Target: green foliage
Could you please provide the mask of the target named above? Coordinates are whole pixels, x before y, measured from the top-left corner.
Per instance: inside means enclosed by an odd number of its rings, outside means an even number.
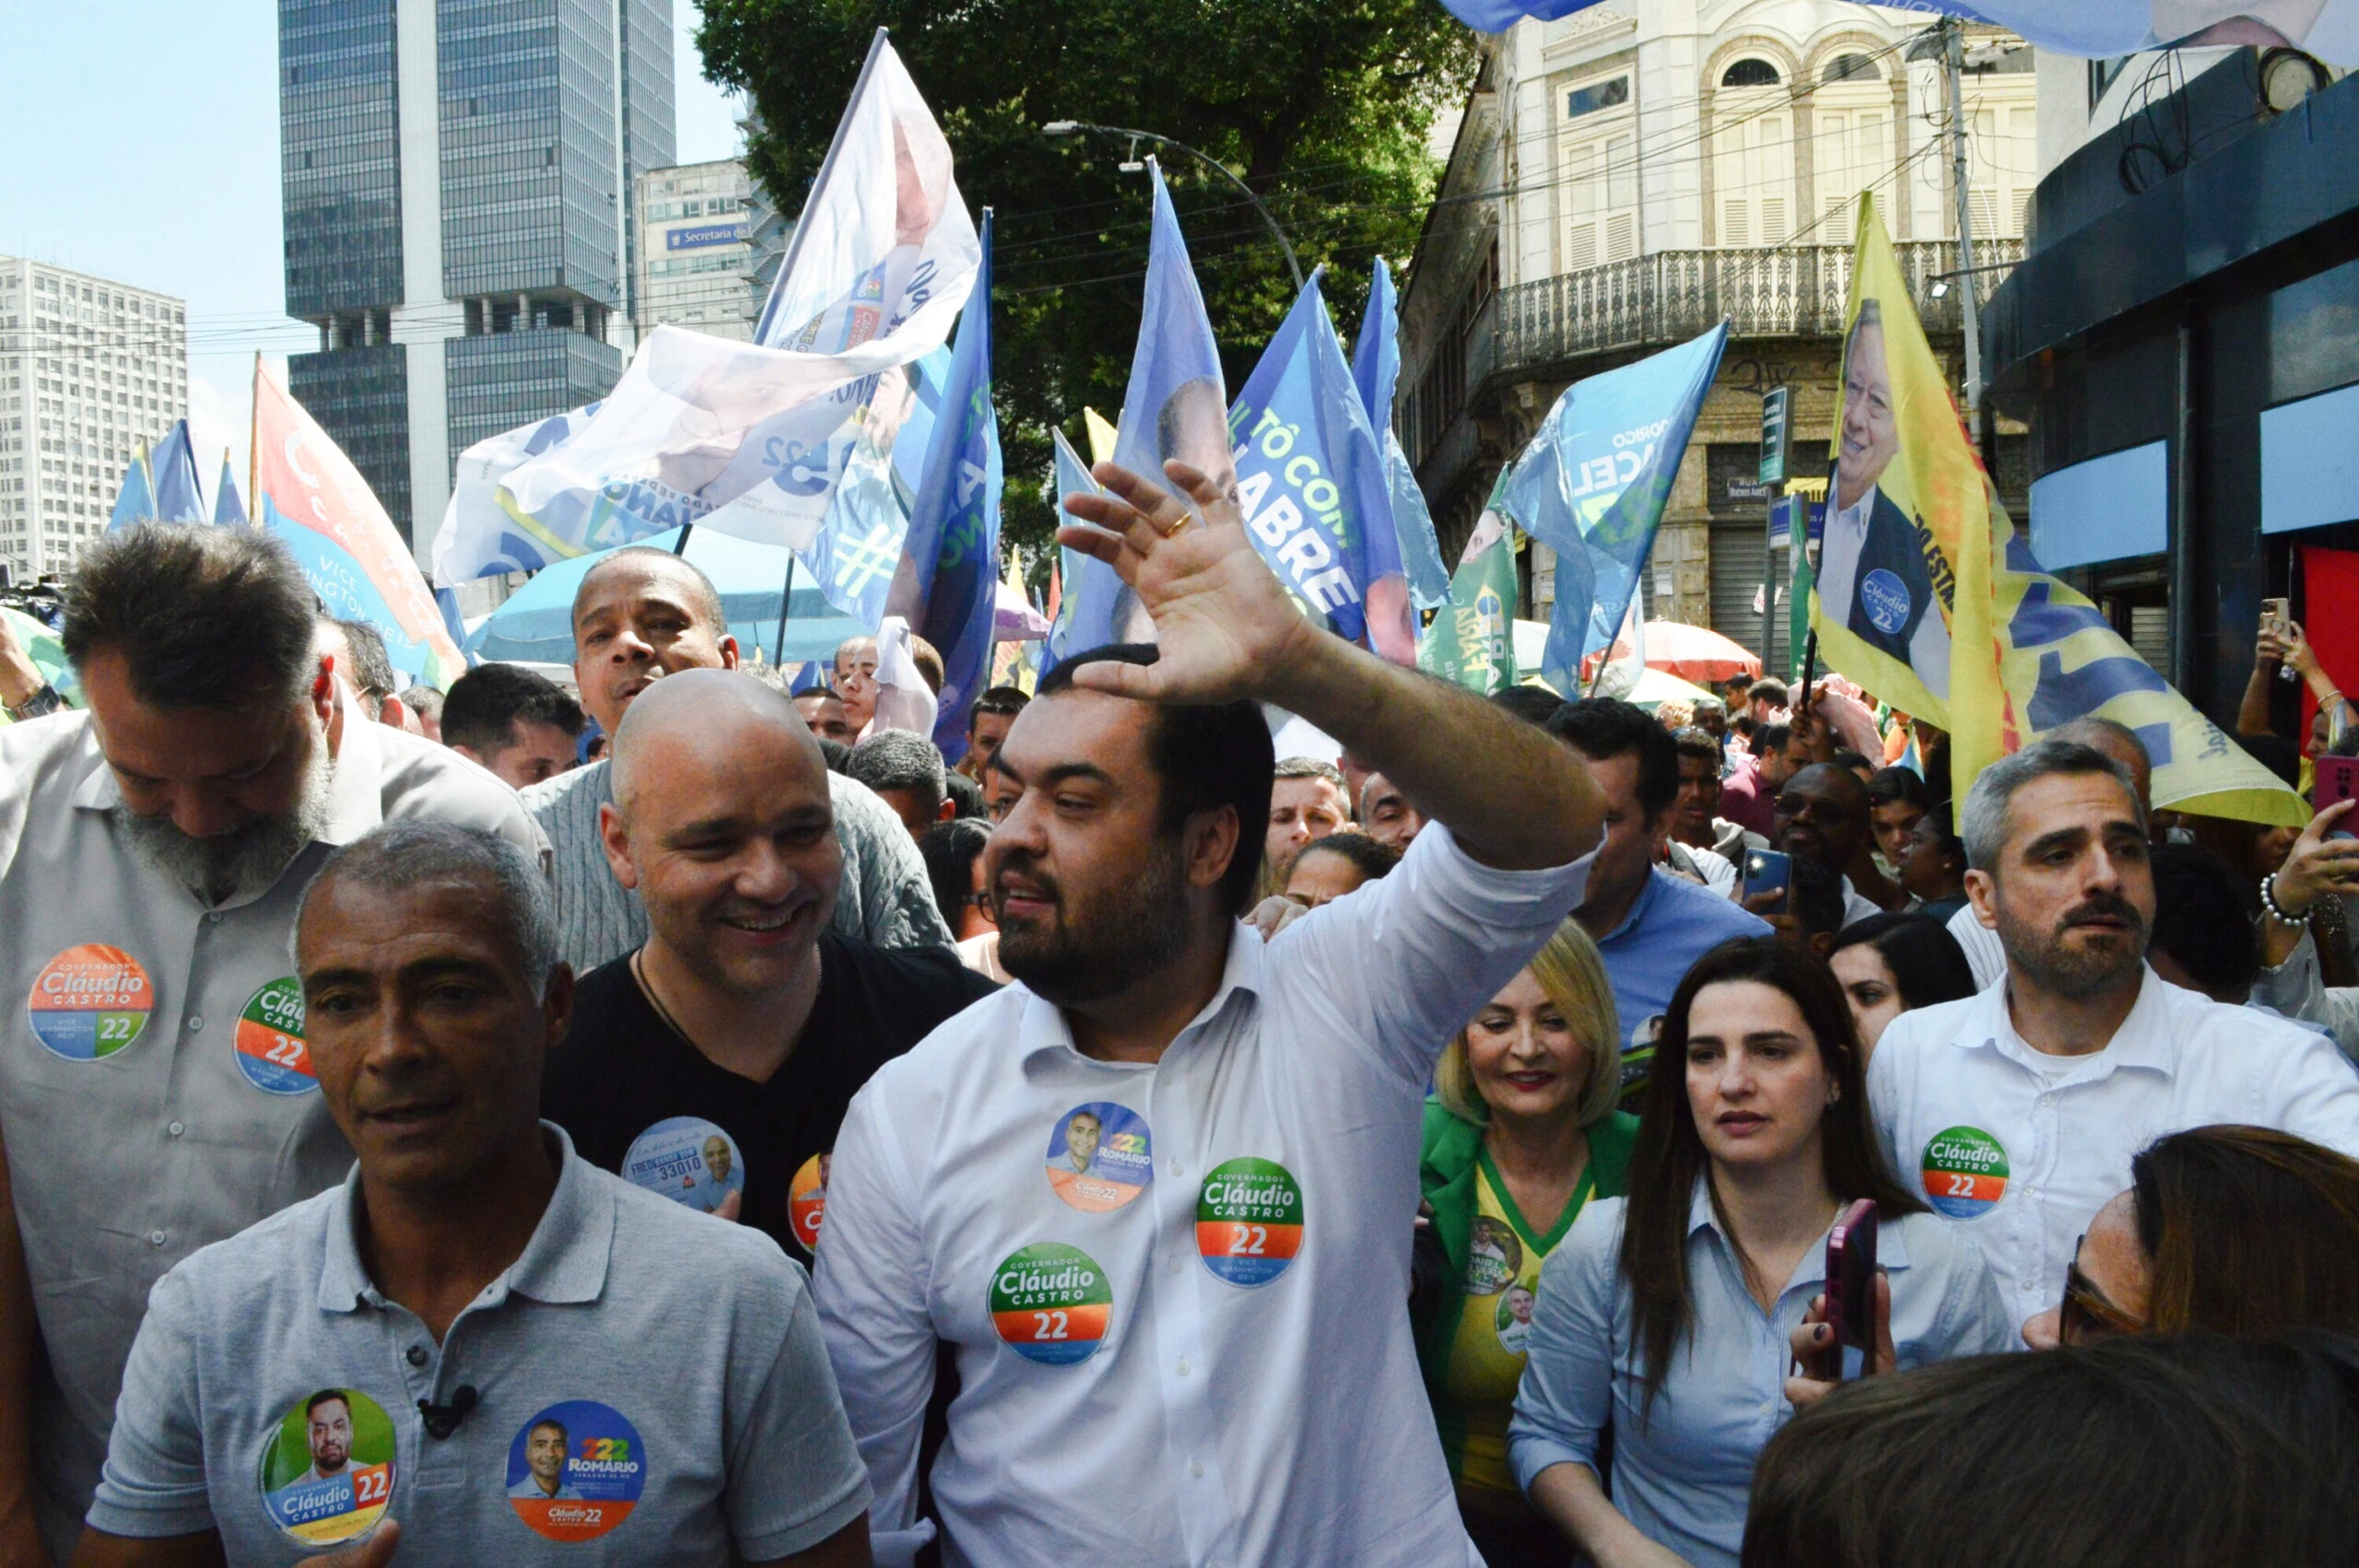
[[[1424,144],[1434,112],[1464,94],[1475,63],[1472,36],[1432,0],[705,0],[698,40],[710,78],[750,92],[761,123],[748,151],[753,173],[784,212],[798,212],[854,84],[874,28],[885,26],[955,149],[960,190],[971,207],[996,209],[995,374],[1008,480],[1003,532],[1044,568],[1054,515],[1043,494],[1051,470],[1049,427],[1061,422],[1083,454],[1082,406],[1117,416],[1136,337],[1150,210],[1144,176],[1119,172],[1129,144],[1097,135],[1050,140],[1039,127],[1069,119],[1145,129],[1204,151],[1242,178],[1283,225],[1305,272],[1326,262],[1325,295],[1346,336],[1356,329],[1375,254],[1404,262],[1414,245],[1437,174]],[[1233,186],[1180,152],[1161,155],[1234,393],[1291,304],[1295,289],[1270,231]]]

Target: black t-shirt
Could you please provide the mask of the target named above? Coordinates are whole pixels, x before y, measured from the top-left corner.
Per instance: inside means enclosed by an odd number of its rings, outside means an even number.
[[[877,1069],[996,986],[945,949],[885,950],[827,931],[820,936],[821,980],[811,1015],[792,1053],[767,1082],[755,1082],[712,1062],[663,1021],[635,980],[628,954],[592,972],[576,988],[571,1030],[549,1059],[543,1093],[543,1114],[567,1129],[582,1158],[708,1212],[735,1192],[740,1222],[756,1225],[807,1263],[824,1206],[824,1165],[851,1100]]]

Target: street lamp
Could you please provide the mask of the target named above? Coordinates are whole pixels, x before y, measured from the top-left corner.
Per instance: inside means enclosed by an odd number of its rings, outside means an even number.
[[[1040,127],[1044,135],[1059,139],[1084,134],[1096,134],[1132,139],[1133,157],[1119,166],[1123,172],[1136,172],[1144,166],[1135,158],[1136,143],[1144,140],[1188,154],[1220,175],[1241,193],[1269,228],[1280,248],[1297,289],[1303,285],[1304,278],[1286,236],[1272,214],[1248,185],[1226,166],[1198,149],[1156,133],[1069,120],[1051,122]]]
[[[1929,280],[1931,286],[1928,292],[1931,298],[1937,299],[1944,298],[1949,290],[1951,278],[1990,272],[2011,270],[2018,263],[2008,262],[1956,269],[1933,275]]]

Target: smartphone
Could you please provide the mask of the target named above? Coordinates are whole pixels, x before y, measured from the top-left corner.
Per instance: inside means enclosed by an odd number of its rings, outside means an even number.
[[[2359,758],[2330,755],[2317,758],[2313,804],[2314,813],[2359,794]],[[2352,813],[2340,819],[2327,836],[2331,838],[2359,838],[2359,813]]]
[[[1872,1199],[1859,1199],[1846,1208],[1830,1232],[1826,1248],[1825,1301],[1830,1334],[1828,1348],[1819,1354],[1815,1375],[1823,1380],[1844,1381],[1866,1375],[1877,1336],[1874,1285],[1877,1272],[1877,1211]]]
[[[2261,600],[2261,626],[2272,631],[2283,639],[2290,639],[2292,625],[2289,598],[2274,597]],[[2301,677],[2289,662],[2279,666],[2279,679],[2288,682],[2296,681]]]
[[[1790,899],[1791,859],[1785,852],[1767,849],[1748,849],[1745,854],[1743,871],[1743,892],[1748,901],[1757,894],[1774,891],[1780,895],[1765,912],[1786,913]]]

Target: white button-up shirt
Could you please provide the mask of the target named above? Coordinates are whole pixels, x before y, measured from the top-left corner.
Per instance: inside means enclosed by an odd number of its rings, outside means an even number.
[[[931,1480],[949,1563],[1431,1564],[1473,1562],[1416,1363],[1406,1309],[1423,1093],[1442,1044],[1536,952],[1581,895],[1586,865],[1518,873],[1481,868],[1436,824],[1389,876],[1299,919],[1269,942],[1238,927],[1217,993],[1155,1064],[1094,1060],[1076,1050],[1062,1011],[1017,984],[975,1004],[877,1074],[853,1103],[837,1141],[814,1286],[829,1350],[872,1481],[879,1562],[906,1562],[926,1535],[915,1517],[916,1457],[938,1340],[954,1346],[962,1384]],[[1098,1184],[1074,1177],[1073,1112],[1086,1105],[1098,1122]]]
[[[2169,985],[2149,969],[2133,1009],[2102,1050],[2077,1058],[2047,1057],[2025,1043],[2012,1024],[2004,983],[1965,1000],[1904,1012],[1888,1025],[1871,1058],[1867,1079],[1876,1124],[1895,1174],[1981,1244],[2016,1323],[2057,1304],[2076,1244],[2097,1209],[2130,1185],[2130,1158],[2156,1137],[2199,1126],[2241,1123],[2286,1130],[2346,1153],[2359,1156],[2359,1077],[2329,1040],[2305,1028]]]

